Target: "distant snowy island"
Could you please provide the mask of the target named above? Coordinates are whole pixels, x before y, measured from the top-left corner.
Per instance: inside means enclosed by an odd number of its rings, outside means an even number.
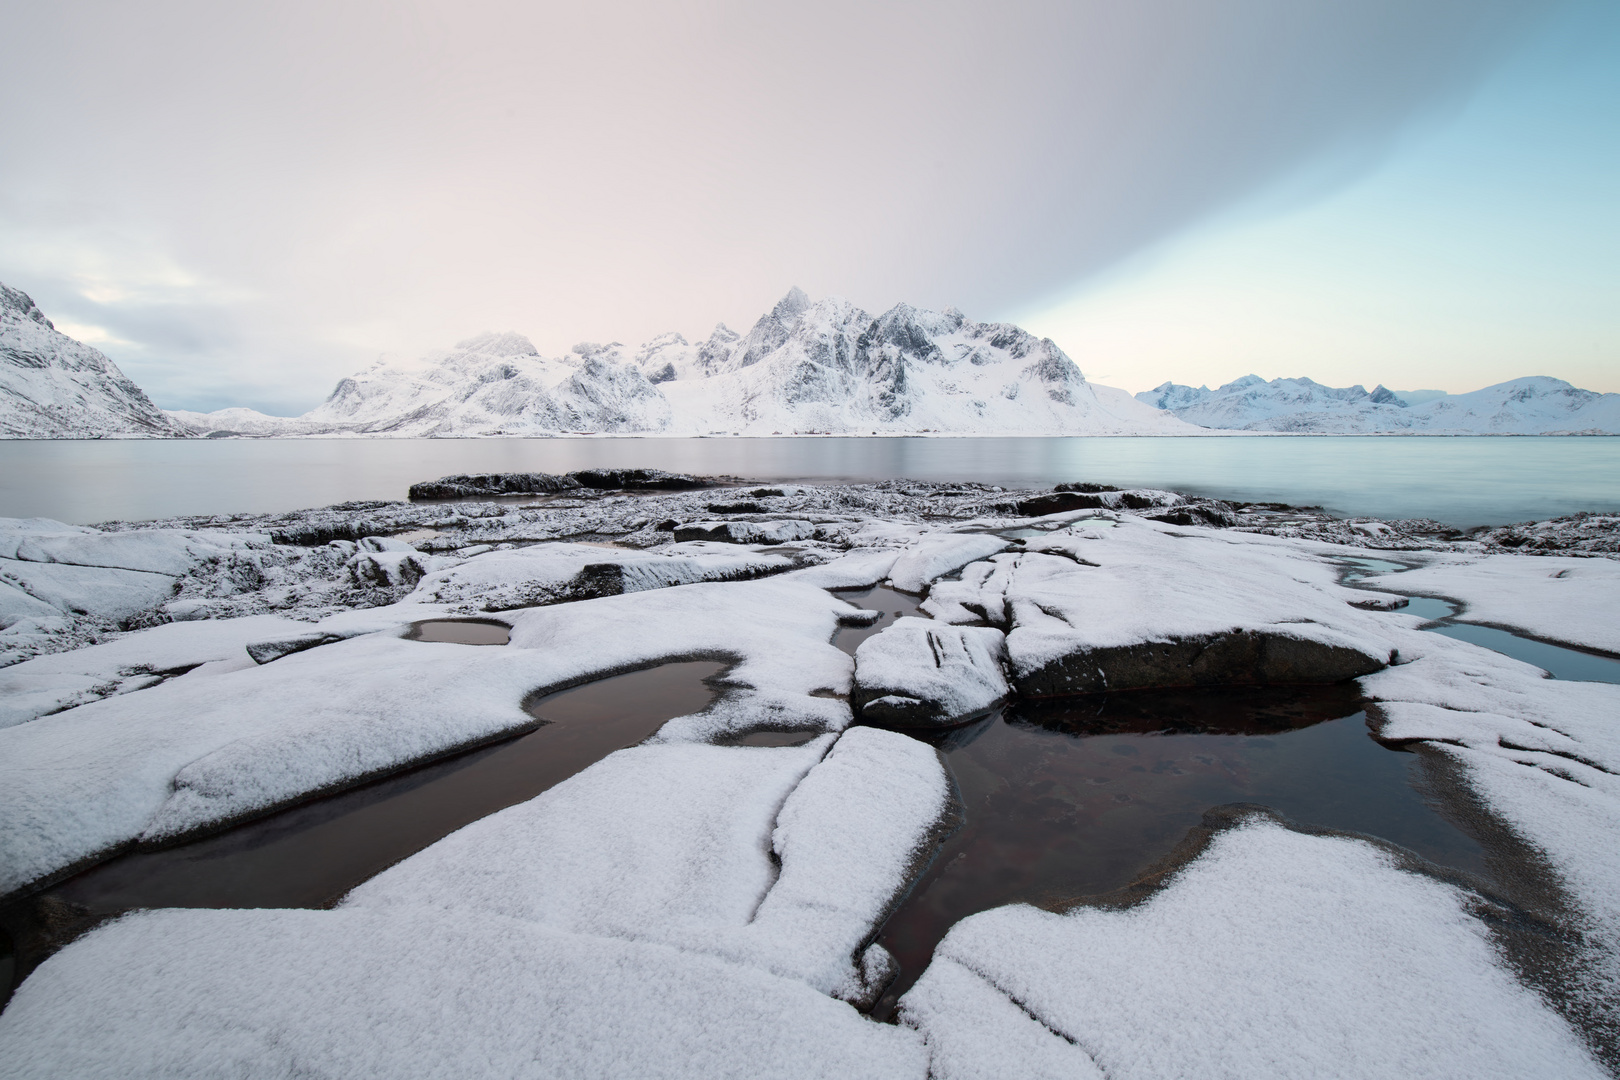
[[[954,309],[936,312],[900,304],[877,317],[837,297],[815,302],[795,288],[742,335],[721,324],[701,343],[670,332],[632,349],[617,342],[577,344],[565,357],[543,357],[528,339],[516,333],[486,333],[413,360],[385,357],[339,383],[324,403],[298,417],[276,417],[243,407],[205,413],[160,410],[106,355],[58,331],[27,294],[0,284],[0,438],[364,437],[910,435],[1210,435],[1219,433],[1620,434],[1620,394],[1598,394],[1550,377],[1526,377],[1462,395],[1326,387],[1304,378],[1266,381],[1252,375],[1212,390],[1168,383],[1138,395],[1092,383],[1058,345],[1008,323],[976,323]]]

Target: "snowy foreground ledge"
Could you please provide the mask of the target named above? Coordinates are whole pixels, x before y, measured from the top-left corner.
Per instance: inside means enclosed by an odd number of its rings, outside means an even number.
[[[1620,1000],[1619,686],[1554,681],[1498,653],[1420,631],[1393,594],[1345,586],[1338,559],[1367,552],[1308,539],[1150,520],[1178,497],[1159,493],[1142,506],[1022,518],[1001,492],[921,489],[769,489],[737,536],[793,535],[788,543],[673,542],[684,522],[713,522],[713,492],[588,500],[540,515],[460,503],[425,542],[374,535],[292,548],[261,521],[95,532],[36,522],[11,524],[14,626],[36,643],[104,640],[0,668],[0,892],[23,904],[31,889],[132,844],[164,844],[533,725],[523,703],[535,694],[670,660],[718,659],[730,665],[720,700],[526,801],[477,821],[376,876],[330,910],[170,910],[128,914],[65,946],[30,975],[0,1017],[6,1075],[33,1076],[1313,1076],[1603,1076]],[[1492,819],[1548,862],[1568,903],[1577,964],[1551,991],[1516,968],[1492,929],[1501,905],[1384,843],[1296,828],[1262,811],[1222,811],[1144,896],[1053,913],[1020,904],[958,922],[889,1026],[862,1016],[894,971],[875,935],[963,813],[947,766],[926,741],[860,724],[851,710],[887,698],[934,724],[1056,677],[1143,686],[1273,679],[1281,669],[1298,682],[1360,675],[1381,739],[1445,754]],[[1456,576],[1432,586],[1483,608],[1498,576],[1516,584],[1489,622],[1560,603],[1576,643],[1605,649],[1602,588],[1540,600],[1558,560],[1498,554],[1470,578],[1466,550],[1410,556]],[[830,641],[873,616],[826,591],[886,582],[923,594],[930,620],[904,619],[868,638],[853,659]],[[511,628],[507,647],[410,641],[412,623],[449,614],[496,616]],[[392,509],[310,512],[309,531],[376,526]],[[144,594],[93,587],[99,572],[159,575]],[[739,734],[804,732],[800,745],[735,746]],[[1601,583],[1610,561],[1570,559]],[[77,574],[73,602],[47,590]]]

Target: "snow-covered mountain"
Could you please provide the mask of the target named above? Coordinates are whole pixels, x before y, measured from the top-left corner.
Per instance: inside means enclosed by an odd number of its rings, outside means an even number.
[[[102,353],[57,331],[28,295],[0,283],[0,438],[33,438],[176,437],[188,432],[155,404]]]
[[[568,357],[544,358],[525,337],[487,334],[415,361],[384,359],[340,383],[322,406],[287,421],[241,410],[175,415],[198,433],[436,436],[567,433],[749,434],[843,433],[1196,434],[1198,429],[1112,388],[1093,386],[1059,347],[1009,324],[976,324],[952,309],[939,313],[899,305],[877,318],[839,298],[814,302],[795,288],[743,336],[722,325],[700,344],[667,333],[629,352],[621,343],[576,345]]]
[[[1435,391],[1397,392],[1378,386],[1370,393],[1360,386],[1329,388],[1306,378],[1264,380],[1252,374],[1212,390],[1167,383],[1135,396],[1138,400],[1194,424],[1214,429],[1326,433],[1496,434],[1620,434],[1620,394],[1603,394],[1577,388],[1562,380],[1541,376],[1520,378],[1456,396]]]

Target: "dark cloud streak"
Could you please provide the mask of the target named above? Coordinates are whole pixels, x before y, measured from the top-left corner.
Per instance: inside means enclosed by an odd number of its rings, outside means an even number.
[[[261,7],[194,3],[29,5],[15,13],[0,49],[0,87],[15,104],[0,161],[0,249],[0,276],[27,288],[30,274],[100,284],[104,319],[140,336],[146,350],[186,347],[159,323],[208,308],[239,324],[206,332],[222,379],[243,365],[284,368],[284,382],[384,347],[422,347],[489,326],[517,326],[552,348],[580,336],[628,336],[751,316],[792,283],[877,306],[902,298],[991,315],[1081,280],[1325,158],[1365,158],[1462,94],[1550,7],[1502,0],[1259,0],[1056,3],[576,5],[294,2]],[[131,254],[127,236],[147,237],[148,254]]]

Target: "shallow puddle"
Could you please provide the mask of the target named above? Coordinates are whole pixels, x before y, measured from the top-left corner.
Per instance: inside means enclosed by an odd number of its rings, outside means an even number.
[[[1375,835],[1410,848],[1434,862],[1479,874],[1486,871],[1485,853],[1474,839],[1454,826],[1424,797],[1424,758],[1385,748],[1371,738],[1354,683],[1336,686],[1147,691],[1017,704],[965,731],[955,732],[941,747],[961,792],[967,816],[877,938],[899,961],[901,973],[872,1013],[881,1020],[926,966],[938,942],[955,922],[971,914],[1018,901],[1053,907],[1078,897],[1114,891],[1133,882],[1174,848],[1214,805],[1239,802],[1264,804],[1303,824]]]
[[[842,626],[835,634],[831,644],[852,655],[860,643],[894,622],[896,618],[907,616],[928,617],[919,607],[924,597],[900,591],[884,584],[864,589],[849,589],[829,590],[834,595],[860,608],[880,611],[880,618],[869,626]]]
[[[0,911],[0,920],[16,945],[21,976],[62,943],[53,937],[64,927],[41,925],[66,919],[76,927],[128,909],[151,907],[325,907],[363,881],[469,823],[537,795],[616,750],[641,742],[671,718],[704,710],[717,697],[715,682],[728,665],[717,662],[681,662],[610,677],[539,698],[524,706],[542,725],[534,731],[377,781],[343,793],[302,804],[214,835],[167,849],[122,855]],[[9,980],[0,986],[0,1005],[9,997]]]
[[[405,636],[406,640],[474,645],[507,645],[510,638],[510,627],[505,623],[495,620],[470,618],[429,620],[414,623]]]

